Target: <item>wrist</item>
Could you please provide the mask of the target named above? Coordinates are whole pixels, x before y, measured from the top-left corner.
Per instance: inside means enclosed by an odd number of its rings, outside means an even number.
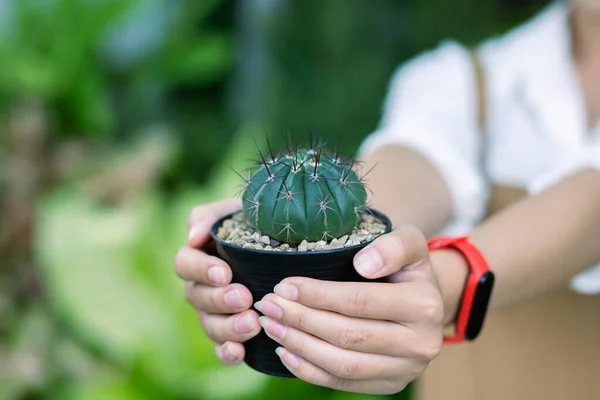
[[[444,326],[449,326],[454,323],[460,305],[465,284],[469,274],[469,266],[467,261],[458,250],[450,248],[445,249],[440,249],[430,253],[430,258],[434,272],[436,276],[444,304]]]

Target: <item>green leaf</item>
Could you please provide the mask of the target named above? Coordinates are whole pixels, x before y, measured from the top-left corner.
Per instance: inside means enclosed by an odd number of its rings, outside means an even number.
[[[195,312],[183,299],[184,285],[174,274],[172,264],[177,248],[184,242],[187,216],[194,200],[203,196],[184,196],[189,204],[174,206],[173,212],[152,195],[140,203],[120,209],[101,209],[73,192],[64,191],[51,196],[45,203],[40,217],[39,251],[48,292],[53,307],[74,332],[123,368],[136,370],[162,388],[180,396],[215,392],[207,386],[218,362],[214,356],[213,345],[202,333]],[[223,367],[219,375],[234,381],[246,380],[245,391],[259,390],[263,377],[245,366],[234,368]]]
[[[15,96],[22,95],[30,95],[39,96],[48,99],[52,99],[56,97],[61,89],[62,80],[62,72],[57,69],[57,65],[48,62],[48,59],[38,54],[21,51],[14,52],[14,58],[11,63],[7,65],[5,80],[5,90]]]
[[[65,102],[68,107],[68,119],[75,128],[85,136],[101,136],[110,132],[113,127],[114,122],[114,116],[107,99],[107,95],[108,82],[103,78],[102,74],[93,70],[87,70],[79,75],[77,80],[68,92]]]
[[[153,329],[157,321],[162,326],[169,313],[163,310],[146,288],[133,282],[127,263],[126,248],[138,230],[139,216],[130,209],[118,210],[107,210],[99,208],[72,193],[60,192],[48,199],[42,211],[39,233],[39,254],[51,301],[64,317],[74,322],[79,333],[94,340],[100,333],[103,337],[104,350],[120,362],[126,362],[132,358],[139,344],[138,335]],[[143,310],[154,310],[151,316]]]
[[[188,83],[206,83],[211,82],[221,77],[230,65],[232,61],[232,52],[231,43],[227,36],[215,34],[206,34],[195,42],[182,44],[168,50],[161,57],[161,61],[158,68],[159,72],[162,77],[170,82],[177,84]]]

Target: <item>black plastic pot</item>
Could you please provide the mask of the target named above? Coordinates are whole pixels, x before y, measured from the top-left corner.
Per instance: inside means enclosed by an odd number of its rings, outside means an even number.
[[[253,301],[258,301],[268,294],[273,292],[273,287],[286,277],[300,276],[323,280],[360,282],[367,280],[356,272],[353,266],[353,258],[360,250],[369,244],[368,242],[353,246],[337,249],[308,252],[279,252],[264,250],[249,249],[228,243],[218,238],[216,234],[223,221],[233,216],[229,215],[217,221],[211,229],[211,234],[216,243],[216,248],[219,257],[226,261],[231,267],[233,272],[233,282],[242,284],[248,288],[253,297]],[[257,336],[244,343],[246,353],[245,362],[254,369],[265,374],[282,377],[294,377],[281,362],[274,350],[279,346],[262,331]],[[383,214],[375,210],[369,210],[372,214],[381,219],[386,225],[386,233],[390,232],[392,228],[390,220]]]

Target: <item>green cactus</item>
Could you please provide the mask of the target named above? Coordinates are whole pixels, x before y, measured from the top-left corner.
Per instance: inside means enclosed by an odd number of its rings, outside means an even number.
[[[311,137],[311,143],[304,148],[291,150],[291,145],[286,152],[275,154],[269,145],[269,156],[267,160],[259,150],[260,161],[256,169],[249,178],[244,178],[245,186],[242,197],[245,217],[248,224],[263,234],[284,243],[296,244],[306,240],[311,242],[340,237],[350,232],[360,222],[362,214],[367,208],[367,195],[363,178],[358,177],[354,170],[355,162],[349,162],[342,159],[339,154],[339,149],[334,153],[329,153],[320,145],[313,145]]]

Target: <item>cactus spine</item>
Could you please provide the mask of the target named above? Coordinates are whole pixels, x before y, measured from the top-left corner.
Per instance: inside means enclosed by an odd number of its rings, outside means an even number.
[[[320,146],[312,145],[312,138],[310,145],[304,148],[292,150],[279,154],[274,154],[269,143],[269,153],[267,159],[259,150],[260,162],[250,178],[245,179],[245,188],[242,196],[244,213],[248,224],[263,234],[282,242],[296,244],[304,240],[310,241],[327,240],[348,234],[360,222],[362,214],[367,208],[367,195],[363,179],[359,179],[354,170],[355,163],[342,160],[339,154],[340,148],[333,154],[329,154]]]

